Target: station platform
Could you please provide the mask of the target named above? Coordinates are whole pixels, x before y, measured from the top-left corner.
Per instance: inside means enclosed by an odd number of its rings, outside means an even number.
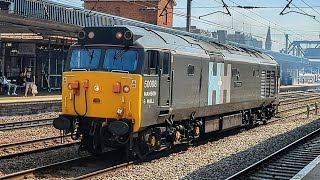
[[[314,89],[318,89],[316,90],[320,89],[320,84],[300,84],[296,85],[282,86],[280,86],[280,92],[284,92],[297,91],[304,91]]]
[[[30,94],[29,93],[27,97],[24,97],[24,93],[21,93],[16,96],[2,95],[0,95],[0,104],[20,103],[27,102],[34,102],[53,101],[61,101],[61,91],[50,91],[52,92],[44,91],[39,91],[39,93],[35,96],[33,96]]]
[[[298,173],[290,180],[319,180],[320,178],[320,156],[319,156],[311,162]]]

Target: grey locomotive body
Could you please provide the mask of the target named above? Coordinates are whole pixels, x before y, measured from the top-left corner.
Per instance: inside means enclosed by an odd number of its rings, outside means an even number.
[[[169,120],[174,122],[178,122],[192,118],[203,120],[202,131],[207,132],[216,131],[254,123],[258,121],[266,121],[274,115],[278,103],[277,98],[279,87],[279,68],[276,62],[270,57],[265,54],[253,50],[194,39],[189,37],[179,36],[158,32],[145,30],[144,35],[136,41],[146,49],[146,58],[144,66],[145,70],[143,74],[144,82],[141,126],[146,128],[153,125],[165,123]]]

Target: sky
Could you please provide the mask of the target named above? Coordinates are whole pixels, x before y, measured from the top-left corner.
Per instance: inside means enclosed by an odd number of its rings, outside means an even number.
[[[191,25],[194,25],[201,29],[212,31],[224,29],[231,33],[235,31],[239,31],[252,36],[264,42],[269,25],[271,30],[272,45],[272,49],[276,51],[284,48],[285,40],[284,34],[289,34],[289,41],[302,40],[320,40],[320,0],[293,0],[290,9],[286,9],[283,13],[290,12],[284,15],[279,15],[283,8],[288,4],[288,0],[224,0],[225,4],[229,6],[230,16],[226,14],[226,9],[222,7],[222,0],[192,0],[192,20]],[[174,26],[186,27],[186,12],[187,0],[176,0],[177,5],[174,8]],[[73,5],[80,5],[84,2],[80,0],[55,0],[61,3]],[[268,8],[247,9],[235,8],[239,5],[244,6],[251,6],[266,7]],[[315,19],[309,16],[308,15],[314,15]],[[298,13],[306,13],[307,15],[303,15]],[[294,6],[301,7],[300,9],[294,7]],[[214,14],[208,15],[207,14],[215,12]],[[313,9],[309,7],[310,5]]]

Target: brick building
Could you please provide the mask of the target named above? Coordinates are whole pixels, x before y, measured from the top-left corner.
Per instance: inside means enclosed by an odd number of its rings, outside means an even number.
[[[123,17],[137,20],[149,23],[168,27],[172,27],[173,21],[173,6],[176,5],[175,0],[137,0],[133,1],[117,0],[84,0],[85,8],[94,10],[114,15]]]

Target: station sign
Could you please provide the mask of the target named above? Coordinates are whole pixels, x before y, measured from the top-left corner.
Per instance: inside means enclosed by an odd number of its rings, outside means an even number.
[[[36,44],[32,43],[19,43],[18,48],[18,55],[28,55],[35,56],[36,54]]]

